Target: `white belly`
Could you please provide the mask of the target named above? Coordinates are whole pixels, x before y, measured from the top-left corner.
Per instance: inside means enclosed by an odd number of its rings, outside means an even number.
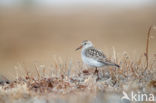
[[[96,67],[100,67],[104,66],[104,64],[97,61],[91,58],[86,57],[86,56],[82,55],[82,57],[81,55],[83,63],[89,65],[87,66]]]

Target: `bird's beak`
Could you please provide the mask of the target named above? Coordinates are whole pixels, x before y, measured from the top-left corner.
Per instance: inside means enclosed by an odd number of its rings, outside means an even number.
[[[76,49],[74,50],[76,51],[82,48],[84,46],[82,45],[80,46]]]

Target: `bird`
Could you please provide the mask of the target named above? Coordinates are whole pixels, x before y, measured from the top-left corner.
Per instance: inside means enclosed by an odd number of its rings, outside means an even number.
[[[80,46],[74,50],[77,50],[75,51],[82,49],[81,52],[81,56],[83,63],[89,66],[89,67],[93,67],[95,68],[95,72],[93,73],[97,74],[97,75],[99,79],[98,73],[98,69],[96,68],[107,66],[114,66],[118,68],[120,67],[119,65],[109,60],[108,59],[105,55],[101,50],[95,48],[92,42],[88,40],[83,40],[85,41],[82,41]]]

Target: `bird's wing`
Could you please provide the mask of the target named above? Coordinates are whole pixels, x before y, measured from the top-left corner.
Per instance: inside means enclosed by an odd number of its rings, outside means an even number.
[[[98,61],[98,60],[102,60],[102,59],[106,58],[106,57],[102,51],[100,50],[98,50],[92,47],[91,47],[87,49],[85,53],[86,56],[94,59]]]
[[[107,58],[101,58],[103,59],[99,58],[98,61],[99,62],[103,63],[104,65],[115,66],[119,68],[120,66],[117,64],[116,64]]]
[[[104,63],[103,64],[108,65],[115,64],[111,62],[112,61],[107,58],[100,58],[99,57],[98,62]]]
[[[102,64],[109,65],[119,67],[120,67],[120,66],[114,63],[110,60],[107,58],[106,57],[102,51],[100,50],[95,49],[94,47],[92,47],[88,48],[85,52],[85,55],[89,58],[93,58],[93,59],[98,61],[99,62],[104,63]]]

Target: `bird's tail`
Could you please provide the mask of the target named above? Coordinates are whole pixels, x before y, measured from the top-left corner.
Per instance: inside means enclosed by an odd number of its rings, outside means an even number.
[[[113,63],[109,64],[112,66],[116,66],[115,67],[119,68],[121,67],[117,64]]]
[[[101,62],[108,66],[114,66],[118,68],[119,68],[121,67],[117,64],[109,61],[110,62],[106,61],[108,62]]]
[[[120,66],[118,64],[114,64],[114,66],[117,66],[115,67],[120,68]]]

